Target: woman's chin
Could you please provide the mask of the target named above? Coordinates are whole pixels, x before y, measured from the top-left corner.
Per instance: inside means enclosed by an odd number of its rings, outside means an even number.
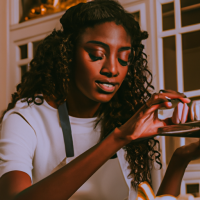
[[[108,102],[113,98],[114,94],[108,94],[110,95],[106,94],[103,94],[99,95],[99,96],[95,98],[97,102],[102,103],[107,103]]]

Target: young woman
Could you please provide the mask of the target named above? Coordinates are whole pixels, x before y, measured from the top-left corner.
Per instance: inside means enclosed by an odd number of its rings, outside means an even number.
[[[184,95],[173,91],[165,91],[161,93],[151,95],[151,74],[147,67],[146,56],[143,52],[142,40],[147,38],[148,34],[140,30],[139,24],[135,21],[133,16],[125,11],[120,4],[111,0],[104,0],[78,4],[70,9],[61,17],[62,30],[54,31],[46,37],[38,49],[35,58],[30,62],[31,70],[24,75],[21,82],[17,87],[17,92],[12,95],[12,100],[3,116],[0,144],[0,199],[10,200],[45,199],[51,200],[82,199],[116,199],[122,199],[129,194],[129,199],[134,200],[136,196],[135,189],[139,183],[146,180],[151,182],[151,162],[155,159],[159,163],[159,152],[153,149],[158,142],[152,137],[157,134],[157,128],[173,122],[169,119],[163,121],[158,119],[157,110],[163,106],[170,108],[172,105],[169,99],[179,99],[184,103],[190,102]],[[127,192],[124,177],[129,187],[129,192]],[[183,114],[187,111],[183,109]]]

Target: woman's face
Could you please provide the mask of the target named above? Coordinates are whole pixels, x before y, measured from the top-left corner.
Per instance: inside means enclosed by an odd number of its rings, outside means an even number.
[[[115,22],[108,22],[101,24],[97,25],[91,28],[87,28],[81,36],[78,42],[76,50],[76,57],[74,69],[75,83],[75,92],[79,93],[87,98],[96,102],[106,102],[110,101],[119,88],[123,81],[127,73],[128,69],[127,63],[129,55],[131,51],[131,39],[125,30],[122,25],[116,25]]]

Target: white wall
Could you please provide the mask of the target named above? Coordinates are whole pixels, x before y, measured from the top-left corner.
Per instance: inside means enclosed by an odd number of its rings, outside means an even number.
[[[0,0],[0,113],[6,108],[7,104],[6,96],[7,96],[6,92],[7,92],[6,88],[7,84],[6,83],[7,79],[6,76],[7,78],[8,61],[7,63],[8,47],[7,43],[8,35],[8,19],[7,15],[9,12],[7,9],[7,1],[5,0]]]

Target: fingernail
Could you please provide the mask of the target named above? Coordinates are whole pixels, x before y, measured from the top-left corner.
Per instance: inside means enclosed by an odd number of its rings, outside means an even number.
[[[180,99],[175,99],[182,103],[185,103]]]
[[[160,92],[158,93],[166,93],[166,91],[162,89],[158,91]]]
[[[170,98],[166,97],[166,98],[168,102],[172,102],[172,100]]]
[[[171,102],[167,102],[168,106],[170,106],[171,108],[172,104]]]

